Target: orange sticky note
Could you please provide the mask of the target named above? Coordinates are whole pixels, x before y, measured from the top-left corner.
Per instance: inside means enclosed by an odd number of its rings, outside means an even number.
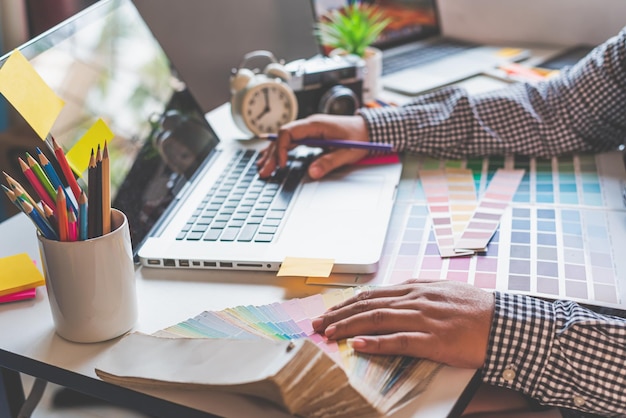
[[[74,145],[67,153],[66,157],[73,171],[79,175],[81,175],[88,167],[90,157],[92,148],[95,151],[99,145],[102,150],[105,142],[110,143],[114,136],[113,133],[102,119],[98,119],[80,139]]]
[[[34,264],[30,257],[25,252],[8,257],[0,258],[0,297],[13,293],[25,290],[44,285],[45,281],[44,277]]]
[[[16,49],[0,69],[0,91],[33,129],[41,139],[45,140],[65,103],[54,92],[43,80],[24,56]]]
[[[334,263],[334,259],[318,259],[308,258],[286,257],[282,263],[277,275],[278,276],[324,277],[328,277],[330,274]]]

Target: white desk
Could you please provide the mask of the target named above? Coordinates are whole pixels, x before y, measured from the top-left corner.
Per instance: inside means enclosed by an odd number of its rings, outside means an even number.
[[[122,405],[141,405],[145,412],[155,416],[207,416],[197,411],[203,411],[222,416],[234,416],[279,417],[288,415],[269,404],[255,399],[217,392],[203,393],[146,390],[150,397],[102,382],[95,376],[94,367],[103,354],[120,339],[94,344],[80,344],[67,341],[55,334],[45,288],[40,286],[35,300],[0,305],[0,367],[26,373]],[[306,286],[303,279],[280,278],[271,273],[218,272],[138,269],[136,274],[139,304],[139,320],[134,330],[151,333],[196,315],[204,310],[218,310],[242,304],[266,304],[279,300],[309,295],[326,290],[322,286]],[[426,416],[431,417],[448,415],[474,372],[447,368],[438,374],[435,384],[430,387],[429,392],[419,397],[396,415],[397,417]],[[22,214],[0,224],[0,257],[26,251],[39,263],[39,256],[35,240],[35,233],[29,220]],[[194,409],[181,408],[180,405],[190,406]]]
[[[189,417],[214,415],[225,416],[285,417],[289,415],[266,402],[247,397],[217,392],[183,392],[151,390],[140,393],[106,383],[97,378],[94,369],[99,360],[119,339],[97,344],[79,344],[64,340],[55,333],[45,288],[40,287],[34,300],[0,305],[0,401],[2,397],[2,375],[19,402],[23,394],[16,371],[43,378],[54,383],[124,406],[140,407],[148,414],[161,417],[182,416]],[[146,333],[152,333],[197,315],[205,310],[219,310],[243,304],[262,305],[286,299],[309,296],[330,289],[322,286],[306,285],[304,279],[276,277],[274,273],[137,268],[136,276],[139,318],[134,330]],[[465,391],[475,372],[471,370],[461,370],[446,367],[439,372],[427,391],[393,416],[400,417],[424,416],[441,417],[461,412],[467,396],[457,405],[458,400]],[[27,218],[20,214],[0,224],[0,257],[26,252],[41,266],[34,228]],[[229,106],[223,106],[210,114],[208,119],[218,121],[214,125],[222,138],[243,138],[234,126],[226,123]],[[0,406],[0,415],[12,416]]]

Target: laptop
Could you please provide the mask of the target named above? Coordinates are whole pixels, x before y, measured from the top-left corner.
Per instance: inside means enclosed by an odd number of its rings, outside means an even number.
[[[418,95],[474,76],[503,64],[528,58],[529,53],[524,49],[482,45],[442,36],[442,31],[437,9],[436,0],[374,0],[367,2],[376,6],[386,15],[391,18],[391,22],[379,37],[372,45],[383,51],[382,87],[386,89],[406,95]],[[312,0],[316,22],[331,10],[344,7],[350,0]]]
[[[265,180],[258,179],[255,161],[259,151],[267,145],[262,141],[232,137],[220,139],[131,0],[102,0],[94,5],[21,47],[21,51],[46,82],[67,103],[50,132],[67,151],[98,118],[102,118],[116,135],[109,145],[112,179],[112,206],[124,212],[129,220],[133,249],[138,261],[149,267],[167,267],[277,271],[286,257],[334,260],[333,272],[375,272],[381,254],[401,170],[401,164],[360,164],[335,172],[322,181],[312,181],[306,177],[306,165],[320,149],[297,147],[291,156],[288,168]],[[224,124],[233,124],[227,112]]]

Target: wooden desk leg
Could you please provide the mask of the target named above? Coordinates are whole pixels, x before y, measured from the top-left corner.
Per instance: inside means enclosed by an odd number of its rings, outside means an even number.
[[[14,418],[18,416],[19,411],[24,403],[25,397],[20,373],[9,369],[0,367],[0,418]]]

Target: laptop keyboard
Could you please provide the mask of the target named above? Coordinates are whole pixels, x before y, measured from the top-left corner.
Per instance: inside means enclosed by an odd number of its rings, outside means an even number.
[[[464,42],[445,40],[438,43],[430,45],[425,47],[412,49],[395,55],[385,56],[383,60],[383,67],[382,74],[385,75],[397,72],[409,68],[426,64],[451,55],[476,47],[476,45]]]
[[[208,192],[177,236],[176,240],[206,241],[271,242],[276,234],[297,186],[304,175],[311,157],[292,158],[284,169],[278,169],[270,179],[259,179],[255,162],[259,152],[250,150],[242,150],[235,155],[222,174]]]

